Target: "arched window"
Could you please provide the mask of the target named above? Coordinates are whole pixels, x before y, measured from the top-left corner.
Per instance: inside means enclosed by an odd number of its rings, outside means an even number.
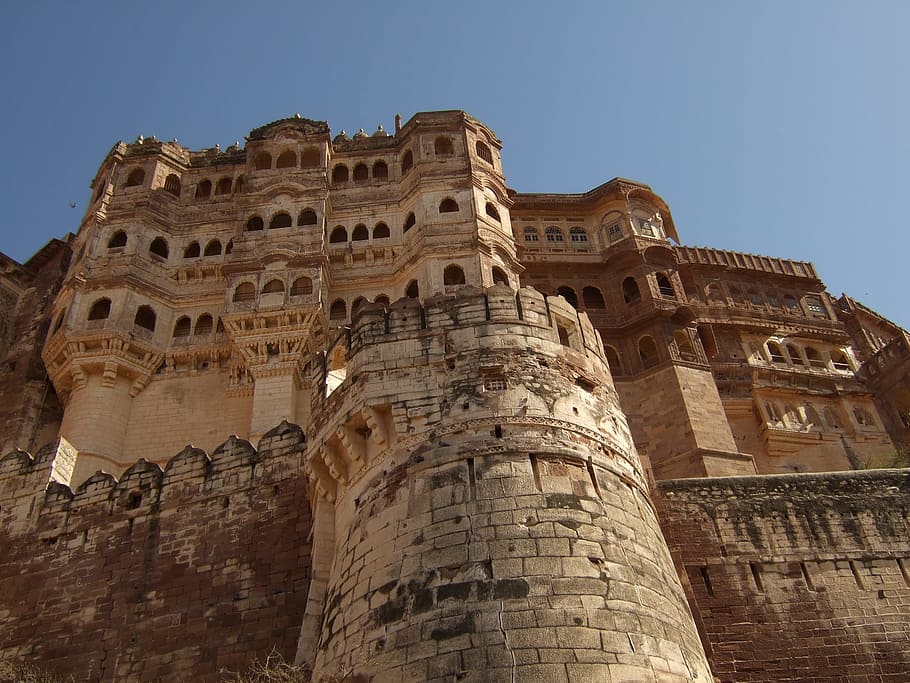
[[[406,174],[413,166],[413,154],[411,150],[405,152],[402,158],[401,165],[402,175]]]
[[[376,239],[386,238],[390,237],[390,228],[384,222],[380,222],[376,224],[373,230],[373,238]]]
[[[379,160],[373,164],[372,171],[373,178],[376,179],[384,180],[388,178],[388,167],[385,161]]]
[[[348,239],[347,229],[339,225],[334,228],[331,233],[329,241],[331,243],[346,243]]]
[[[796,297],[791,294],[787,294],[783,296],[783,302],[785,307],[789,310],[795,313],[799,313],[801,309],[797,300]]]
[[[576,243],[580,245],[587,245],[589,241],[588,236],[586,232],[583,228],[576,226],[570,228],[570,238],[571,242]]]
[[[313,284],[311,279],[307,277],[300,277],[295,279],[292,285],[290,292],[291,296],[299,296],[312,294],[313,288]]]
[[[365,182],[369,180],[369,171],[366,165],[362,163],[355,165],[353,172],[353,180],[356,182]]]
[[[464,285],[466,283],[465,276],[463,269],[457,265],[451,264],[445,267],[443,275],[444,275],[444,286]]]
[[[249,218],[246,224],[246,231],[260,231],[264,229],[264,223],[262,218],[258,216],[253,216]]]
[[[225,195],[231,194],[232,183],[232,179],[228,177],[220,178],[217,184],[215,194],[220,196]]]
[[[268,282],[263,288],[262,292],[265,294],[282,293],[285,291],[285,287],[284,282],[278,279],[273,279]]]
[[[805,296],[806,307],[812,316],[827,318],[828,316],[827,311],[820,297],[813,295]]]
[[[405,291],[405,296],[410,298],[415,299],[419,298],[419,286],[417,280],[412,280],[408,285]]]
[[[454,153],[454,148],[451,139],[445,136],[439,136],[434,141],[434,151],[436,156],[445,157],[452,156]]]
[[[278,157],[276,163],[276,168],[293,168],[297,166],[297,160],[296,151],[288,150],[281,153]]]
[[[769,340],[766,345],[771,362],[781,364],[786,364],[787,360],[781,347],[778,343]]]
[[[723,292],[719,283],[714,282],[707,285],[705,292],[706,292],[706,297],[709,302],[723,302],[724,300]]]
[[[241,175],[237,177],[234,189],[234,192],[238,194],[242,192],[244,177]]]
[[[490,147],[483,142],[478,140],[475,145],[475,149],[477,156],[492,165],[493,161],[492,153]]]
[[[299,226],[304,226],[317,225],[318,219],[316,212],[311,209],[305,209],[299,214],[297,224]]]
[[[292,217],[287,212],[280,212],[271,218],[269,226],[270,229],[277,229],[288,228],[293,225]]]
[[[557,226],[551,226],[546,228],[545,232],[546,236],[546,240],[549,242],[560,243],[564,242],[564,236],[562,232]]]
[[[211,334],[213,327],[213,317],[209,314],[203,314],[197,319],[194,330],[194,335],[198,336]]]
[[[150,331],[154,331],[156,324],[156,314],[150,305],[141,305],[138,308],[134,318],[134,323],[135,325]]]
[[[352,318],[358,314],[364,305],[368,303],[367,299],[363,297],[357,297],[353,302],[351,308],[351,314]]]
[[[403,225],[403,232],[405,233],[413,227],[415,226],[416,222],[415,214],[413,213],[409,213]]]
[[[792,364],[795,365],[803,365],[802,358],[797,347],[791,344],[784,346]]]
[[[741,291],[738,287],[732,286],[728,288],[729,290],[730,299],[735,303],[739,304],[744,303],[743,295]]]
[[[341,299],[337,299],[331,304],[330,311],[330,320],[335,321],[344,321],[347,317],[347,311],[346,302]]]
[[[249,302],[255,300],[255,288],[252,282],[243,282],[236,287],[232,300],[235,302]]]
[[[217,256],[221,255],[222,251],[222,245],[219,239],[212,239],[206,246],[204,252],[204,256]]]
[[[748,298],[751,303],[756,306],[764,306],[764,300],[760,292],[755,289],[748,289],[747,294]]]
[[[191,333],[191,322],[190,318],[186,316],[181,316],[178,320],[175,325],[173,332],[173,337],[188,337]]]
[[[605,346],[604,348],[611,375],[616,376],[623,375],[624,373],[618,351],[613,346]]]
[[[496,266],[492,267],[492,278],[494,285],[509,285],[508,277],[504,271],[500,268]]]
[[[266,152],[262,152],[255,156],[254,161],[254,170],[266,170],[270,169],[272,164],[272,160],[271,155]]]
[[[351,236],[352,241],[364,241],[369,239],[369,233],[367,227],[363,224],[358,224],[354,226],[352,231]]]
[[[175,174],[170,174],[165,178],[164,190],[176,196],[180,197],[181,187],[180,178]]]
[[[495,205],[491,202],[487,202],[485,206],[485,211],[488,216],[499,222],[501,221],[500,215]]]
[[[101,298],[93,303],[89,311],[88,320],[101,320],[106,319],[109,317],[111,309],[111,300],[108,298]]]
[[[667,298],[674,298],[676,297],[674,288],[668,276],[663,273],[658,272],[655,277],[660,295]]]
[[[195,194],[195,199],[206,199],[210,198],[212,191],[212,183],[207,178],[197,184]]]
[[[349,171],[346,165],[338,164],[333,168],[332,177],[332,184],[340,184],[347,183],[349,179]]]
[[[200,253],[200,246],[198,242],[194,241],[187,246],[186,246],[183,253],[183,257],[186,259],[199,257]]]
[[[127,178],[125,186],[130,187],[140,186],[144,183],[145,177],[145,170],[141,168],[136,168],[131,170]]]
[[[459,208],[458,204],[454,199],[450,198],[446,198],[440,203],[439,208],[439,213],[445,213],[458,212]]]
[[[537,228],[530,226],[525,227],[523,232],[524,238],[524,242],[529,243],[537,243],[539,240],[539,236]]]
[[[639,356],[644,368],[652,367],[658,364],[659,360],[657,348],[653,338],[649,336],[644,336],[639,341],[638,346]]]
[[[638,302],[641,298],[639,287],[635,278],[630,276],[624,279],[622,283],[622,290],[624,302],[627,304],[632,304]]]
[[[804,408],[806,418],[806,422],[809,427],[814,427],[817,429],[821,428],[822,422],[820,415],[814,406],[810,405],[806,405]]]
[[[817,349],[808,345],[804,350],[805,355],[811,368],[818,368],[825,369],[825,363]]]
[[[830,353],[833,369],[840,371],[850,371],[851,367],[848,359],[845,353],[841,351],[833,351]]]
[[[308,168],[318,167],[321,166],[321,154],[319,149],[315,147],[308,147],[303,153],[301,157],[301,167]]]
[[[229,241],[225,249],[225,254],[231,254],[233,250],[233,240],[229,240]]]
[[[831,407],[829,407],[824,410],[824,415],[825,421],[829,427],[836,429],[841,429],[841,420],[837,412]]]
[[[862,426],[873,426],[874,424],[871,414],[863,407],[855,407],[853,413],[854,413],[854,417],[857,423]]]
[[[583,287],[582,298],[585,308],[590,309],[602,309],[606,308],[605,301],[601,292],[598,288],[591,286]]]
[[[169,253],[168,243],[163,237],[157,237],[151,242],[149,249],[150,253],[165,259],[168,257]]]
[[[698,359],[689,334],[684,330],[676,330],[673,334],[680,360],[685,361],[696,362]]]
[[[119,230],[113,234],[108,243],[108,249],[122,248],[126,246],[127,242],[127,236],[125,232],[121,230]]]
[[[561,286],[557,288],[557,295],[561,296],[571,305],[575,308],[579,307],[578,306],[578,302],[577,295],[573,288],[566,286]]]
[[[374,303],[381,304],[388,310],[390,303],[389,297],[385,295],[379,295],[374,299]]]

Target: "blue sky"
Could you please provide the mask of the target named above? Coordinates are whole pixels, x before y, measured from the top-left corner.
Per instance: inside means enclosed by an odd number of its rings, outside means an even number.
[[[0,24],[4,101],[0,116],[5,139],[0,250],[22,261],[51,238],[76,229],[89,195],[88,184],[114,142],[152,134],[197,148],[240,141],[255,126],[296,113],[328,121],[334,132],[393,127],[394,114],[446,108],[464,109],[489,125],[503,141],[508,184],[519,191],[576,192],[619,175],[648,183],[668,201],[683,243],[813,261],[833,294],[845,291],[907,328],[910,312],[899,275],[908,271],[909,226],[898,212],[910,192],[910,40],[910,2],[567,2],[417,2],[373,3],[241,2],[69,3],[40,1],[9,5]]]

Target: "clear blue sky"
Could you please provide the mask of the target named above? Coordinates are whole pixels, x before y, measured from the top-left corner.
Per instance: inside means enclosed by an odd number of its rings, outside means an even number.
[[[670,203],[682,242],[813,261],[833,294],[845,291],[905,327],[910,327],[906,280],[910,226],[900,210],[910,194],[910,2],[552,2],[396,2],[392,3],[232,2],[35,2],[9,4],[0,27],[4,101],[0,114],[4,134],[2,251],[22,261],[49,239],[75,229],[89,196],[88,183],[114,142],[152,134],[197,148],[241,140],[255,126],[296,113],[328,121],[334,132],[393,127],[394,114],[446,108],[464,109],[488,124],[503,141],[508,184],[519,191],[576,192],[618,175],[648,183]]]

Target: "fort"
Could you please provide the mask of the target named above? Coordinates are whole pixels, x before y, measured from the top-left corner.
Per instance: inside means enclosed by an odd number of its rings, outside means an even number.
[[[830,296],[811,263],[681,244],[669,207],[649,186],[619,177],[583,194],[527,194],[506,186],[497,135],[464,111],[420,112],[387,132],[331,135],[327,123],[294,116],[252,130],[243,145],[195,151],[151,137],[114,145],[91,182],[91,203],[76,232],[52,241],[23,265],[3,256],[0,271],[0,446],[0,657],[93,681],[216,680],[274,652],[311,670],[313,681],[900,681],[910,668],[910,475],[902,467],[910,440],[910,335],[853,298]]]

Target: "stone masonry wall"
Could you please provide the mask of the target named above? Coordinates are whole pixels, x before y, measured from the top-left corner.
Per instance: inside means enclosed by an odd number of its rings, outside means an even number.
[[[255,657],[264,658],[274,649],[292,658],[310,582],[310,508],[300,464],[304,437],[298,428],[283,423],[260,440],[258,452],[247,442],[233,438],[208,455],[189,446],[162,469],[141,460],[117,481],[107,475],[95,475],[73,493],[69,488],[48,480],[56,448],[45,448],[34,458],[15,452],[0,460],[0,656],[21,660],[86,681],[163,680],[217,680],[219,670],[241,670]]]
[[[910,665],[910,558],[907,540],[910,535],[910,472],[903,470],[876,470],[862,472],[664,481],[659,483],[659,507],[665,536],[683,579],[716,675],[723,681],[845,681],[856,682],[906,681]]]

